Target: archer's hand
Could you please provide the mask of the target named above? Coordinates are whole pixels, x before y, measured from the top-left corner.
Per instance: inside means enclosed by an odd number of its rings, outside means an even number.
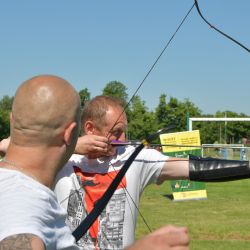
[[[94,135],[86,135],[79,137],[77,143],[74,153],[78,154],[87,155],[88,155],[89,158],[96,158],[106,156],[110,156],[114,154],[114,148],[110,145],[108,144],[108,140],[106,137]]]
[[[159,250],[188,250],[189,248],[189,244],[190,240],[188,234],[187,228],[183,227],[178,227],[170,225],[168,225],[159,229],[148,235],[137,241],[131,246],[126,249],[129,250],[152,250],[150,249]]]
[[[10,137],[9,137],[5,139],[4,138],[1,142],[0,140],[0,156],[2,156],[2,157],[6,154],[10,141]]]

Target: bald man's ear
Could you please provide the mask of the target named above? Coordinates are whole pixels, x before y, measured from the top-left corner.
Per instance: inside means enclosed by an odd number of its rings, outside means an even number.
[[[72,137],[76,136],[76,134],[74,130],[75,129],[77,129],[77,123],[75,122],[73,122],[65,129],[64,134],[64,141],[67,146],[71,145],[72,141],[72,140],[76,140],[76,139]]]
[[[90,134],[94,134],[95,129],[94,125],[92,121],[86,121],[83,128],[86,135],[87,133],[89,135]]]

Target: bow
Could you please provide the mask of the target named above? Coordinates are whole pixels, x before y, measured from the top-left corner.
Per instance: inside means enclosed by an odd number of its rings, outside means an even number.
[[[77,241],[85,234],[99,215],[105,207],[111,197],[132,163],[141,150],[145,147],[144,146],[149,144],[152,139],[153,139],[161,133],[162,133],[169,129],[163,129],[151,135],[146,139],[142,141],[140,145],[136,148],[114,179],[107,190],[101,198],[97,202],[92,210],[88,215],[74,231],[73,234]],[[200,17],[212,28],[244,49],[248,52],[250,52],[250,50],[239,42],[210,24],[204,17],[201,12],[198,4],[198,0],[194,0],[193,4],[184,17],[174,33],[169,40],[161,52],[152,65],[143,79],[134,93],[118,118],[110,130],[111,131],[113,129],[117,122],[128,107],[131,102],[143,84],[158,62],[161,57],[164,53],[183,24],[193,8],[195,6]]]

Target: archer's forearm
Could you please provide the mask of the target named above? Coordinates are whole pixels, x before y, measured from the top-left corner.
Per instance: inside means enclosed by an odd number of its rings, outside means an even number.
[[[236,180],[245,179],[250,177],[250,169],[248,161],[230,160],[219,159],[215,158],[204,158],[193,156],[189,156],[189,176],[190,180],[196,181],[215,182],[219,182]]]

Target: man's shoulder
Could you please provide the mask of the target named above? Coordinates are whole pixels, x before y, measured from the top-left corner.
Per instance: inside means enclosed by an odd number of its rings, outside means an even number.
[[[169,157],[165,155],[161,152],[157,151],[156,149],[150,148],[145,148],[143,149],[142,149],[138,156],[140,158],[146,159],[149,158],[168,159]]]
[[[79,166],[79,167],[85,164],[87,160],[87,157],[83,155],[77,154],[73,154],[65,165],[64,164],[63,170],[68,169],[72,169],[73,166]]]
[[[73,154],[68,161],[68,163],[74,164],[75,162],[75,164],[78,163],[78,164],[82,162],[88,158],[84,155],[77,154]]]
[[[72,173],[74,173],[74,166],[81,167],[86,161],[86,157],[83,155],[73,154],[66,164],[61,168],[56,177],[56,182],[55,180],[56,184],[58,180],[64,177],[68,177],[71,176]]]

